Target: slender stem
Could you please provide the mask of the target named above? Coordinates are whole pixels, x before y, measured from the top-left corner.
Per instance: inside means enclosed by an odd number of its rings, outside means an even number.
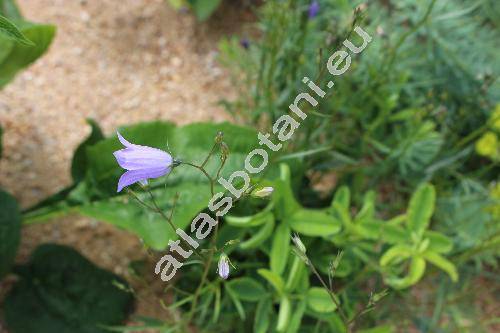
[[[192,163],[187,162],[183,162],[181,163],[193,167],[201,171],[206,177],[209,180],[210,184],[211,194],[213,197],[214,193],[214,181],[213,179],[203,167]]]
[[[308,259],[309,265],[310,266],[312,271],[316,276],[319,280],[320,282],[323,286],[328,292],[332,301],[336,306],[339,311],[340,316],[341,316],[343,321],[346,325],[347,331],[350,332],[349,325],[349,321],[347,317],[347,316],[342,309],[340,304],[335,297],[334,291],[330,289],[316,269],[312,262]]]

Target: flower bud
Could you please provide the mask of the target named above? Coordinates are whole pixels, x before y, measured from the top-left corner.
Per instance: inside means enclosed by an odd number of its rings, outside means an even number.
[[[250,194],[254,197],[258,198],[262,198],[270,196],[273,193],[274,189],[273,187],[266,187],[262,188],[251,193],[253,194]]]
[[[222,253],[219,260],[218,265],[218,273],[221,278],[225,280],[228,278],[229,274],[229,269],[230,271],[229,264],[229,259],[226,254]]]
[[[306,253],[306,248],[297,234],[295,234],[292,236],[292,240],[298,250],[303,253]]]

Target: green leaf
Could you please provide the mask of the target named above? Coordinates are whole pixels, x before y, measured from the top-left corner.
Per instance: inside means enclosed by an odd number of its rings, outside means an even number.
[[[209,18],[215,11],[221,3],[222,0],[191,0],[188,2],[190,2],[192,6],[198,20],[203,21]]]
[[[20,11],[15,1],[13,0],[0,0],[0,14],[12,20],[17,20],[22,19],[22,16]]]
[[[422,257],[418,256],[414,256],[411,261],[408,273],[405,277],[401,278],[397,277],[388,277],[386,280],[387,284],[397,289],[403,289],[413,285],[417,283],[421,279],[425,272],[426,262]]]
[[[450,277],[453,282],[457,282],[458,280],[458,273],[456,268],[454,264],[445,258],[435,252],[431,251],[427,251],[423,253],[423,257],[428,261],[439,268],[447,273]]]
[[[288,223],[293,230],[303,235],[317,237],[319,236],[326,237],[336,234],[341,230],[341,225],[340,221],[329,215],[318,210],[308,209],[301,209],[297,211],[289,218]]]
[[[291,185],[291,176],[290,167],[284,163],[279,164],[280,170],[280,177],[276,180],[274,185],[275,189],[273,196],[273,200],[275,203],[275,207],[277,219],[286,219],[297,211],[301,207],[294,195]]]
[[[427,228],[434,210],[436,193],[434,187],[430,184],[426,183],[419,186],[411,198],[407,213],[408,217],[407,223],[409,228],[418,235],[421,236]]]
[[[395,244],[407,244],[411,242],[411,236],[406,230],[401,227],[397,225],[390,225],[386,223],[381,226],[380,233],[380,238],[384,241],[388,243]]]
[[[304,315],[305,311],[307,307],[307,301],[304,299],[298,303],[296,307],[292,312],[290,322],[287,329],[287,333],[297,333],[301,327],[302,319]]]
[[[91,133],[77,148],[73,156],[71,167],[71,172],[73,180],[75,183],[80,181],[84,179],[86,173],[87,167],[87,159],[86,148],[95,144],[105,138],[98,124],[92,119],[87,119],[87,123],[91,126]]]
[[[19,43],[30,46],[35,46],[35,44],[24,36],[24,35],[17,27],[17,26],[6,18],[1,15],[0,16],[0,34]]]
[[[437,253],[449,253],[453,248],[453,241],[448,237],[443,234],[433,231],[429,230],[424,233],[423,239],[424,238],[429,239],[430,243],[429,244],[428,250],[433,251]]]
[[[5,320],[11,333],[45,333],[60,332],[87,333],[91,332],[100,333],[108,332],[101,326],[108,325],[117,325],[123,322],[132,308],[133,297],[126,282],[115,274],[98,268],[72,248],[53,244],[46,244],[38,247],[32,255],[30,262],[19,270],[20,279],[14,286],[6,297],[4,307]]]
[[[14,260],[20,242],[21,226],[21,216],[17,202],[11,195],[5,192],[0,189],[0,279],[7,273],[9,272]]]
[[[284,223],[280,223],[277,227],[275,231],[271,248],[270,263],[271,271],[279,275],[281,275],[285,269],[290,250],[290,240],[291,234],[289,226]]]
[[[403,244],[399,244],[393,246],[384,253],[380,259],[380,266],[386,266],[392,263],[396,264],[410,257],[414,254],[414,250],[409,246]]]
[[[275,225],[274,218],[273,214],[269,213],[267,217],[267,220],[263,226],[255,233],[251,237],[240,244],[239,246],[242,250],[253,249],[258,247],[268,239],[272,235]]]
[[[253,215],[247,216],[242,216],[224,215],[224,221],[228,224],[235,227],[246,228],[252,227],[259,226],[268,222],[270,217],[273,216],[272,210],[275,204],[271,202],[268,206],[261,211]]]
[[[332,301],[331,297],[327,291],[323,288],[317,287],[313,287],[308,290],[306,298],[307,298],[307,303],[310,308],[314,311],[320,313],[326,313],[333,312],[337,308],[336,304]]]
[[[257,306],[254,322],[253,333],[267,333],[270,323],[270,316],[273,311],[272,306],[272,301],[269,297],[265,297],[260,300]]]
[[[77,207],[74,211],[86,216],[91,217],[98,220],[107,222],[134,233],[142,239],[144,243],[156,250],[162,250],[167,247],[169,239],[173,240],[179,238],[169,224],[157,213],[146,208],[136,202],[130,197],[121,196],[108,200],[103,200],[94,202]],[[173,208],[173,203],[172,199],[177,193],[180,197],[176,202],[173,218],[174,225],[179,228],[186,228],[198,213],[207,207],[211,195],[206,191],[199,191],[199,185],[194,183],[187,183],[168,187],[164,189],[153,190],[153,193],[158,204],[163,211],[167,212]],[[147,194],[142,193],[138,195],[145,201],[149,203]]]
[[[260,300],[265,297],[267,293],[263,286],[260,283],[253,279],[248,277],[239,278],[233,279],[226,284],[226,288],[230,288],[234,295],[241,300],[246,301],[252,302],[256,302]]]
[[[341,186],[336,192],[332,202],[332,207],[334,203],[337,203],[341,207],[348,211],[350,207],[350,191],[348,187],[346,186]]]
[[[237,311],[241,319],[241,320],[245,320],[246,316],[243,306],[238,298],[232,289],[228,288],[226,283],[225,288],[226,286],[226,291],[234,305],[235,305]]]
[[[45,53],[51,43],[56,31],[55,26],[50,25],[34,24],[26,22],[18,23],[19,30],[25,37],[33,42],[36,46],[30,46],[12,41],[6,37],[0,35],[0,50],[3,49],[5,51],[0,51],[0,88],[2,87],[15,77],[16,74],[22,69],[28,66]]]
[[[278,293],[278,294],[282,294],[284,290],[285,285],[283,280],[280,275],[277,274],[269,270],[265,269],[258,269],[258,274],[260,275],[270,283],[275,289]]]
[[[280,302],[279,308],[278,319],[276,327],[276,332],[287,332],[287,328],[289,323],[291,312],[291,304],[290,299],[286,296],[282,296]]]

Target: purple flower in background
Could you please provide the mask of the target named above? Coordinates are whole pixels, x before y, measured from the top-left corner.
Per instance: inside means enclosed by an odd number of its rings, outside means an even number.
[[[166,175],[171,171],[173,160],[171,155],[159,149],[130,143],[117,132],[119,141],[126,147],[113,153],[119,165],[123,168],[127,170],[119,179],[117,192],[119,192],[126,186],[139,182],[143,184],[147,184],[147,180],[151,178],[157,178]]]
[[[229,259],[226,254],[222,253],[219,260],[218,265],[218,273],[221,278],[225,280],[228,278],[229,274],[229,269],[230,271],[229,264]]]
[[[309,18],[313,18],[317,16],[318,15],[320,10],[320,6],[318,1],[315,0],[310,3],[308,11],[309,17]]]
[[[240,41],[240,45],[245,49],[249,49],[250,45],[250,41],[246,38],[242,38]]]

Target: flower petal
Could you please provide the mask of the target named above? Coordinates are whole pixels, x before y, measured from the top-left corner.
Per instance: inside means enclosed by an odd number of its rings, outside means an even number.
[[[150,178],[157,178],[165,175],[169,173],[172,168],[168,167],[166,168],[148,169],[134,170],[130,170],[124,173],[119,179],[117,192],[119,192],[125,187],[141,181],[145,181]]]
[[[136,145],[134,148],[127,148],[116,151],[113,153],[119,165],[123,168],[129,170],[134,170],[150,168],[165,168],[171,165],[173,160],[169,154],[159,149],[143,146]]]
[[[119,140],[124,146],[128,148],[131,148],[137,145],[131,143],[128,141],[117,131],[117,135]]]

